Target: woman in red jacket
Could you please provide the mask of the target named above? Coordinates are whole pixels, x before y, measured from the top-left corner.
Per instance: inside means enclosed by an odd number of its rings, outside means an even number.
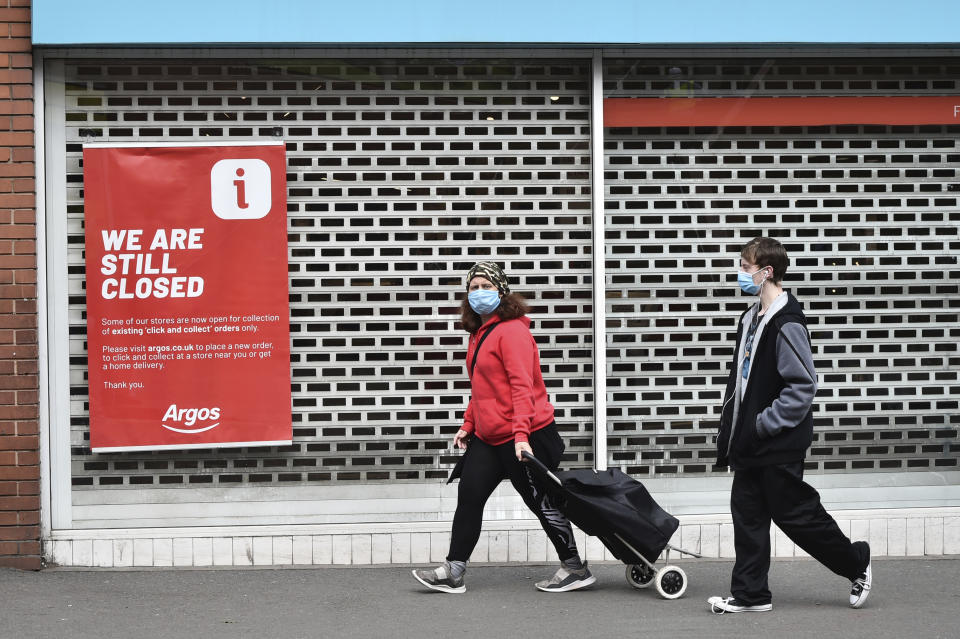
[[[552,506],[545,493],[522,462],[522,452],[531,453],[553,470],[558,467],[564,446],[554,421],[554,410],[548,399],[541,372],[538,349],[529,328],[528,307],[521,295],[511,294],[505,273],[494,262],[479,262],[471,268],[467,277],[467,294],[461,306],[462,324],[470,334],[466,359],[473,392],[460,429],[452,440],[456,447],[466,450],[452,476],[460,478],[457,506],[452,527],[450,549],[445,563],[434,569],[413,570],[413,575],[424,585],[437,591],[465,593],[464,578],[466,564],[479,538],[484,504],[503,479],[509,479],[526,504],[537,517],[555,548],[562,565],[551,579],[536,583],[536,588],[546,592],[564,592],[579,589],[594,583],[595,579],[579,556],[570,523],[564,515]]]

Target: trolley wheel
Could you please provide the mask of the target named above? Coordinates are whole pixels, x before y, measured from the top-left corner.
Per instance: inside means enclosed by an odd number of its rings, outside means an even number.
[[[686,575],[683,570],[675,566],[666,566],[655,573],[655,586],[659,595],[666,599],[676,599],[682,596],[686,590],[688,584]]]
[[[639,589],[644,589],[650,586],[653,582],[656,573],[655,570],[643,564],[637,564],[629,565],[626,566],[626,581],[633,587]]]

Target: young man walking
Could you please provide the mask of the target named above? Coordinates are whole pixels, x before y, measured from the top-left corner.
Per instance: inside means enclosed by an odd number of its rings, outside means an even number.
[[[732,367],[721,412],[720,428],[717,440],[718,466],[728,466],[735,472],[730,499],[736,557],[732,575],[730,597],[712,597],[707,601],[713,613],[762,612],[772,610],[772,597],[767,583],[770,560],[770,526],[771,520],[801,548],[836,574],[851,580],[850,607],[861,608],[870,593],[872,578],[869,544],[861,541],[851,543],[822,505],[817,491],[803,481],[803,461],[813,433],[812,404],[818,387],[806,323],[800,302],[780,285],[788,266],[788,256],[782,244],[772,238],[755,238],[742,249],[738,284],[745,293],[760,297],[739,319]]]

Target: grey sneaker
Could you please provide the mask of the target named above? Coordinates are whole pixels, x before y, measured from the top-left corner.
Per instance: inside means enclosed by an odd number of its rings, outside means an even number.
[[[464,593],[466,590],[462,573],[458,578],[454,578],[451,573],[450,565],[446,561],[441,565],[434,569],[416,569],[412,571],[413,576],[423,585],[433,590],[449,593]]]
[[[738,600],[733,597],[723,597],[715,596],[709,598],[707,602],[710,606],[711,612],[718,614],[748,612],[764,612],[772,610],[772,603],[760,604],[747,604]]]
[[[590,572],[585,562],[581,570],[571,570],[562,566],[558,569],[551,579],[538,582],[535,585],[537,589],[546,592],[567,592],[583,588],[592,585],[597,580]]]

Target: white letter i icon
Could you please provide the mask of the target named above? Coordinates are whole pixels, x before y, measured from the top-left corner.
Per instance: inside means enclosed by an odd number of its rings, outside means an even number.
[[[249,207],[245,199],[245,184],[243,179],[233,180],[233,184],[236,186],[237,194],[237,205],[239,209],[245,209]],[[241,167],[236,170],[236,175],[242,178],[244,171]]]

